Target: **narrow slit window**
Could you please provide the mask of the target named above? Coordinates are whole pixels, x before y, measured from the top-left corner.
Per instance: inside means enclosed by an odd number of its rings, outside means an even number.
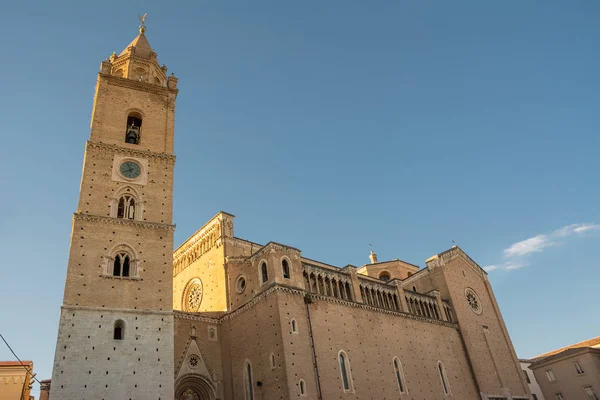
[[[120,255],[117,255],[114,260],[113,269],[113,276],[120,276],[121,274],[121,260]]]
[[[253,383],[253,379],[252,368],[251,364],[247,361],[244,369],[244,373],[245,399],[248,400],[254,400]]]
[[[291,327],[292,333],[295,333],[299,332],[297,330],[297,323],[295,319],[292,319],[291,322]]]
[[[268,280],[268,273],[267,266],[266,262],[262,262],[261,265],[260,269],[261,275],[261,283],[265,284]]]
[[[592,386],[585,386],[584,389],[584,391],[586,395],[588,400],[599,400],[599,399],[594,390]]]
[[[443,388],[444,394],[450,394],[450,389],[448,384],[447,377],[444,366],[441,362],[438,362],[438,368]]]
[[[284,259],[283,261],[282,259],[282,267],[283,277],[286,279],[290,279],[290,269],[288,261]]]
[[[402,366],[398,358],[395,357],[393,361],[396,378],[400,393],[404,394],[405,392],[406,394],[406,387],[403,372]]]
[[[129,276],[130,263],[129,262],[129,256],[125,255],[127,256],[124,257],[123,264],[122,276],[127,277]]]
[[[353,391],[352,379],[351,374],[349,359],[344,351],[340,351],[338,355],[338,359],[339,363],[343,390],[344,392]]]

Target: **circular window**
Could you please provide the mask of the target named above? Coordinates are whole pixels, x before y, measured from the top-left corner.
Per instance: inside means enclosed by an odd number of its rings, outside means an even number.
[[[198,312],[202,301],[203,293],[202,281],[198,278],[193,278],[188,284],[184,292],[183,301],[184,305],[184,309],[189,312]]]
[[[196,355],[190,355],[188,359],[188,363],[191,368],[196,368],[199,364],[199,357]]]
[[[482,310],[482,308],[480,300],[478,296],[474,290],[470,288],[465,289],[465,294],[467,302],[472,311],[476,314],[481,314]]]
[[[246,287],[246,280],[244,276],[239,276],[236,281],[236,284],[235,284],[237,292],[240,293],[244,292],[244,291]]]
[[[389,281],[391,278],[390,273],[386,271],[384,271],[379,274],[379,279],[385,281]]]

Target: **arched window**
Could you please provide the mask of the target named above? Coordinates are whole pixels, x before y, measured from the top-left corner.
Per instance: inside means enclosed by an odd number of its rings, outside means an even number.
[[[306,390],[306,386],[305,381],[301,379],[299,382],[300,396],[305,397],[307,396]]]
[[[245,399],[248,400],[254,400],[253,383],[253,378],[252,367],[249,361],[247,359],[244,366],[243,376],[244,376]]]
[[[135,219],[135,201],[133,197],[129,195],[125,195],[120,197],[118,204],[117,214],[117,218],[131,219]]]
[[[114,325],[113,335],[113,339],[116,340],[123,340],[124,336],[124,322],[121,320],[117,320]]]
[[[394,370],[399,390],[401,394],[403,394],[407,393],[407,389],[402,367],[401,363],[397,357],[394,357],[393,362]]]
[[[125,138],[125,142],[131,144],[140,144],[141,134],[141,130],[142,122],[141,115],[137,114],[130,114],[127,119]]]
[[[290,321],[292,333],[298,333],[297,324],[296,320],[295,319],[291,319],[291,321]]]
[[[385,281],[389,281],[391,278],[390,273],[386,271],[382,271],[379,275],[379,279]]]
[[[340,351],[338,354],[338,358],[340,369],[343,390],[344,392],[353,391],[352,379],[351,374],[350,366],[348,357],[344,351]]]
[[[442,384],[443,390],[446,395],[450,394],[450,389],[446,372],[444,367],[441,361],[438,361],[438,369],[440,377]]]
[[[267,282],[268,280],[268,275],[267,266],[266,262],[263,261],[260,266],[261,284],[263,284]]]
[[[283,277],[286,279],[290,279],[290,269],[288,261],[285,259],[283,259],[282,262],[282,267]]]
[[[114,257],[113,270],[113,276],[129,277],[130,271],[130,258],[128,254],[124,253],[119,253]]]

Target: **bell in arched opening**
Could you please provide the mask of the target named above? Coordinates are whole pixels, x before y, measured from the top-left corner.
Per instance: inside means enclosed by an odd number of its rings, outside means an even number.
[[[134,115],[130,115],[127,119],[127,125],[126,129],[125,142],[131,144],[140,144],[141,125],[142,127],[142,119]]]

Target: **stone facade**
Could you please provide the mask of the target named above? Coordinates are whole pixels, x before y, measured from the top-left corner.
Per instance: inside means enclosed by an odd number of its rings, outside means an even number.
[[[376,254],[371,255],[372,263],[359,267],[348,265],[341,268],[304,257],[300,249],[273,242],[262,245],[234,236],[234,216],[221,211],[173,252],[172,212],[174,115],[177,80],[160,67],[142,29],[140,33],[122,53],[102,62],[98,78],[90,139],[87,143],[78,212],[74,215],[71,248],[50,395],[50,399],[175,399],[180,400],[229,399],[457,399],[529,399],[530,394],[485,272],[457,246],[428,259],[424,268],[399,260],[377,262]]]

